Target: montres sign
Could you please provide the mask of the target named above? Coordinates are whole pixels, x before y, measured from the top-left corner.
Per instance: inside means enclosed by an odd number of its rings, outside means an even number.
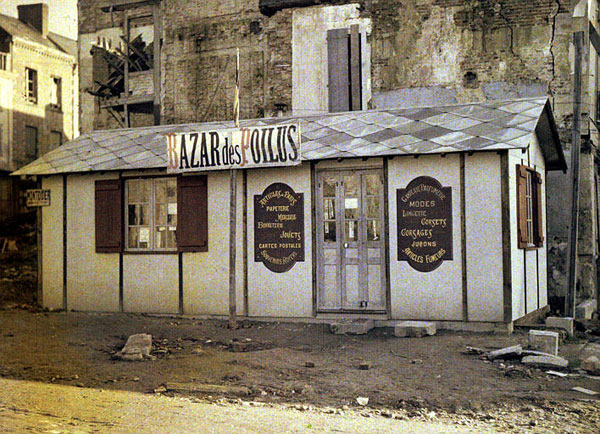
[[[192,171],[200,171],[299,165],[301,159],[300,136],[300,130],[297,124],[250,127],[233,130],[221,130],[195,131],[182,133],[168,134],[167,139],[168,172],[173,173]]]

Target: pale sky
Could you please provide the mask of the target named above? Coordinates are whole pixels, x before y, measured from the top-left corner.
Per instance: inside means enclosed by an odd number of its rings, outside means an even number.
[[[47,3],[49,7],[49,28],[50,32],[56,33],[73,39],[77,39],[77,0],[0,0],[0,13],[6,15],[17,17],[17,5],[26,4]]]

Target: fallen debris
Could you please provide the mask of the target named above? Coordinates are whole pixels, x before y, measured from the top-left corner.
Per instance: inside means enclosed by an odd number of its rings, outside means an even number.
[[[590,374],[595,375],[600,375],[600,359],[595,356],[591,356],[587,358],[581,363],[581,368],[583,369]]]
[[[167,391],[181,393],[217,394],[241,396],[239,395],[247,396],[251,394],[250,388],[239,386],[221,385],[186,383],[167,383],[166,386]]]
[[[374,324],[373,320],[344,320],[330,324],[330,330],[333,334],[340,335],[362,335],[367,334],[370,330],[374,328]]]
[[[306,361],[305,363],[305,367],[309,368],[313,368],[315,367],[315,363],[311,361]]]
[[[370,362],[366,362],[360,362],[358,366],[359,370],[367,370],[371,369],[371,365],[372,366]]]
[[[147,359],[152,360],[155,358],[149,354],[152,346],[152,336],[149,334],[135,334],[130,336],[122,350],[116,353],[116,358],[126,361],[141,361]]]
[[[470,355],[482,355],[486,353],[486,350],[476,347],[466,346],[466,348],[463,354]]]
[[[592,390],[577,386],[578,387],[573,387],[571,390],[575,391],[589,395],[594,396],[599,394],[600,393]]]
[[[519,345],[503,348],[498,350],[490,351],[487,356],[489,360],[502,359],[509,359],[518,358],[522,353],[522,347],[519,343]]]
[[[537,367],[546,368],[566,368],[568,365],[568,361],[561,357],[548,355],[550,356],[527,356],[522,359],[522,363],[526,365]]]
[[[366,406],[368,404],[369,400],[369,398],[367,397],[360,397],[360,396],[356,398],[357,403],[362,406]]]
[[[530,330],[528,337],[529,347],[534,350],[540,351],[554,356],[558,356],[559,333],[551,331],[537,330]]]
[[[563,378],[568,377],[568,374],[566,373],[556,371],[552,370],[548,370],[547,372],[546,370],[546,374]]]

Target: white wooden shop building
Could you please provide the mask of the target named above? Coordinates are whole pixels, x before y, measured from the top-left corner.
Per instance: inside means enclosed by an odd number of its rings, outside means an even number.
[[[236,290],[238,316],[253,318],[296,318],[309,320],[348,317],[439,321],[450,326],[462,323],[507,324],[547,306],[547,267],[545,181],[548,170],[565,170],[565,163],[549,103],[544,98],[435,107],[347,112],[299,118],[243,120],[240,127],[249,134],[244,157],[266,167],[243,168],[237,173]],[[42,282],[44,307],[81,311],[140,312],[227,316],[229,303],[229,161],[243,161],[239,152],[212,147],[218,134],[234,147],[241,136],[230,121],[102,131],[85,134],[14,173],[38,178],[50,195],[50,205],[42,207]],[[186,140],[187,151],[182,156],[181,141]]]

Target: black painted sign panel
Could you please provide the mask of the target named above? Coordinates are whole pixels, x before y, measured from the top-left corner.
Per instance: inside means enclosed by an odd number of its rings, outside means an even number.
[[[439,267],[444,260],[453,260],[452,215],[452,194],[451,187],[444,187],[433,177],[421,176],[412,180],[405,189],[397,189],[398,247],[398,261],[407,261],[412,268],[422,272],[432,271]]]
[[[283,183],[273,183],[266,188],[261,195],[254,195],[254,242],[255,262],[263,262],[268,269],[274,272],[280,273],[288,271],[298,262],[304,262],[304,245],[305,241],[304,230],[304,208],[303,193],[295,193],[291,187]]]

